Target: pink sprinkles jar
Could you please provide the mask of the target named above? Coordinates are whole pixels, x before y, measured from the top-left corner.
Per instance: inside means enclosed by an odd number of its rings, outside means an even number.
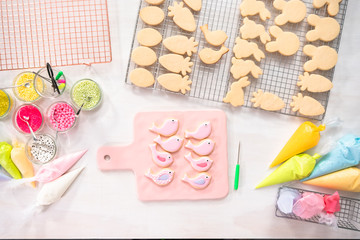
[[[29,134],[30,130],[26,122],[27,121],[34,132],[38,131],[41,127],[43,123],[43,117],[39,107],[33,104],[24,104],[19,107],[15,113],[14,118],[13,120],[17,130],[22,133]]]
[[[47,112],[48,123],[49,127],[56,131],[63,132],[68,130],[74,126],[76,121],[76,115],[74,107],[68,103],[63,101],[59,101],[61,102],[56,102],[50,106]]]

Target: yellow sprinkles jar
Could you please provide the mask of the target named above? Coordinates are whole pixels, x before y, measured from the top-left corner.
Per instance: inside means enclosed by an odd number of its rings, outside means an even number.
[[[13,101],[11,97],[3,90],[0,90],[0,119],[5,118],[11,110],[13,106]]]
[[[13,82],[14,86],[22,85],[16,88],[13,88],[14,94],[20,101],[31,102],[32,102],[40,98],[40,96],[35,90],[34,86],[34,82],[35,74],[31,72],[23,72],[16,76],[16,77]],[[37,84],[42,85],[42,83],[41,79],[36,79],[37,83]]]

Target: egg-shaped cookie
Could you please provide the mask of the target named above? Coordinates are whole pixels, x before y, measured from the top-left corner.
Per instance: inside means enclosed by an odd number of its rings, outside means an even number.
[[[149,66],[155,63],[157,59],[156,53],[150,48],[149,47],[139,46],[133,50],[131,56],[131,60],[140,66]]]
[[[139,31],[137,35],[137,39],[140,44],[144,46],[151,47],[158,45],[162,40],[162,35],[156,29],[150,28],[144,28]]]
[[[142,21],[149,25],[155,26],[161,24],[164,19],[165,15],[162,9],[158,7],[154,6],[149,6],[145,7],[140,10],[140,14],[139,14]]]
[[[139,87],[148,87],[153,85],[155,81],[153,74],[149,71],[143,68],[135,68],[137,69],[134,69],[130,72],[129,77],[130,81],[135,85]]]

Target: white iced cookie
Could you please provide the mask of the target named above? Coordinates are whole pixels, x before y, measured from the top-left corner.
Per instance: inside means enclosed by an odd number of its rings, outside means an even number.
[[[182,2],[179,3],[175,1],[174,0],[173,5],[168,7],[169,13],[168,11],[168,16],[173,18],[174,23],[182,29],[186,31],[193,32],[196,30],[196,25],[194,17],[192,13],[188,8],[184,7],[184,3]]]
[[[219,46],[223,44],[226,40],[228,37],[226,33],[224,31],[220,30],[212,31],[208,30],[208,24],[203,25],[205,26],[200,26],[200,28],[203,33],[205,38],[208,43],[214,46]]]
[[[254,78],[258,78],[262,73],[262,71],[252,60],[248,60],[236,59],[234,56],[232,59],[232,64],[233,64],[230,70],[230,71],[235,79],[240,79],[238,78],[243,77],[250,73],[251,73]]]
[[[159,25],[164,19],[165,15],[162,9],[158,7],[154,6],[149,6],[145,7],[140,10],[140,14],[139,14],[142,21],[149,25],[154,26]]]
[[[234,107],[241,106],[244,104],[244,93],[243,88],[249,85],[250,83],[250,81],[248,81],[248,77],[245,77],[241,78],[237,81],[232,83],[230,89],[230,90],[226,95],[222,102],[229,103]]]
[[[217,49],[217,51],[210,48],[205,48],[201,50],[200,49],[199,56],[200,58],[202,62],[203,62],[206,64],[213,64],[219,61],[222,56],[230,50],[223,45],[218,51]]]
[[[160,5],[166,0],[145,0],[145,2],[149,3],[147,4],[156,5]]]
[[[156,29],[150,28],[144,28],[139,31],[137,35],[137,39],[140,44],[144,46],[151,47],[158,45],[162,40],[162,36]]]
[[[296,23],[300,22],[305,18],[306,14],[306,6],[302,1],[298,0],[292,0],[288,1],[282,0],[275,0],[273,3],[274,8],[283,12],[277,16],[274,21],[276,25],[283,25],[287,23],[288,22],[292,23]]]
[[[157,59],[156,53],[150,48],[149,47],[139,46],[133,50],[131,56],[131,60],[135,62],[137,65],[142,66],[149,66],[155,63]]]
[[[251,56],[252,54],[256,60],[259,61],[264,58],[265,58],[265,54],[259,49],[257,44],[253,42],[250,42],[239,37],[237,37],[235,43],[236,41],[235,47],[234,45],[233,51],[235,55],[235,57],[239,59],[242,58],[246,58]]]
[[[166,48],[170,51],[174,53],[180,54],[182,55],[186,53],[189,57],[193,54],[191,53],[196,53],[197,51],[198,42],[194,41],[194,37],[188,38],[186,36],[180,35],[175,35],[164,39],[163,43],[165,47]]]
[[[185,4],[189,7],[194,11],[200,11],[202,7],[202,0],[184,0]]]
[[[189,76],[184,76],[183,78],[180,74],[170,73],[165,73],[167,74],[163,74],[158,77],[157,80],[161,86],[170,91],[176,92],[180,92],[185,95],[186,91],[190,91],[190,87],[188,86],[193,82],[189,80],[188,81]]]
[[[129,77],[132,83],[135,85],[139,87],[148,87],[153,85],[155,81],[153,74],[149,71],[143,68],[135,68],[130,72]]]
[[[304,96],[300,93],[297,94],[299,95],[291,97],[294,101],[290,103],[293,112],[299,111],[300,114],[307,116],[315,116],[323,114],[325,111],[324,107],[316,100],[315,99],[308,96]]]
[[[258,13],[262,21],[264,21],[267,19],[271,18],[271,14],[265,6],[264,2],[255,0],[242,0],[239,9],[240,7],[240,12],[243,17],[257,15]]]
[[[271,111],[275,111],[280,110],[285,107],[285,103],[284,102],[281,98],[274,94],[267,92],[262,92],[264,91],[260,89],[259,88],[257,92],[253,92],[253,96],[254,96],[251,100],[254,104],[252,106],[256,108],[259,107],[264,110]]]
[[[258,37],[260,37],[261,42],[264,44],[267,42],[271,40],[270,35],[265,31],[265,27],[264,26],[260,24],[256,24],[254,21],[250,20],[246,17],[245,17],[243,21],[244,25],[240,27],[240,32],[242,40],[243,39],[254,39]]]
[[[269,30],[271,35],[277,39],[274,41],[268,42],[265,47],[267,52],[274,52],[278,51],[281,54],[286,56],[290,56],[296,53],[298,50],[300,46],[300,42],[298,37],[294,33],[290,32],[286,32],[282,31],[282,29],[277,26],[271,26]]]
[[[190,57],[188,57],[184,58],[182,55],[174,54],[168,54],[161,56],[159,59],[159,63],[165,68],[170,71],[174,73],[182,73],[182,75],[186,75],[186,74],[191,72],[191,66],[193,66],[193,62],[190,62]]]
[[[339,9],[339,5],[342,0],[313,0],[313,6],[316,8],[320,8],[327,4],[327,11],[330,16],[334,16],[338,13]]]
[[[338,56],[336,50],[328,46],[323,46],[317,47],[309,44],[304,46],[303,51],[307,56],[312,57],[312,59],[304,63],[304,70],[307,72],[311,72],[317,69],[324,70],[328,70],[332,68],[336,65]]]
[[[311,30],[306,33],[306,40],[311,42],[319,39],[326,42],[334,40],[339,34],[340,32],[340,26],[338,22],[333,18],[329,17],[326,17],[322,18],[314,14],[310,14],[307,19],[308,24],[315,27],[315,29]]]
[[[299,79],[300,81],[296,84],[300,87],[301,91],[305,91],[306,90],[310,92],[325,92],[330,90],[333,86],[332,82],[324,76],[316,74],[309,74],[308,72],[304,72],[304,75],[299,75]]]

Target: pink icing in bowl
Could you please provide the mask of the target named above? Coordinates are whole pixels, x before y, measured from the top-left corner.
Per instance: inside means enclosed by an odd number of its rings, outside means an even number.
[[[36,132],[42,127],[43,123],[43,116],[39,107],[34,104],[23,104],[15,111],[13,119],[13,125],[14,123],[16,129],[21,133],[29,134],[30,130],[27,124],[27,123],[23,120],[25,116],[29,118],[28,122],[33,131]]]

